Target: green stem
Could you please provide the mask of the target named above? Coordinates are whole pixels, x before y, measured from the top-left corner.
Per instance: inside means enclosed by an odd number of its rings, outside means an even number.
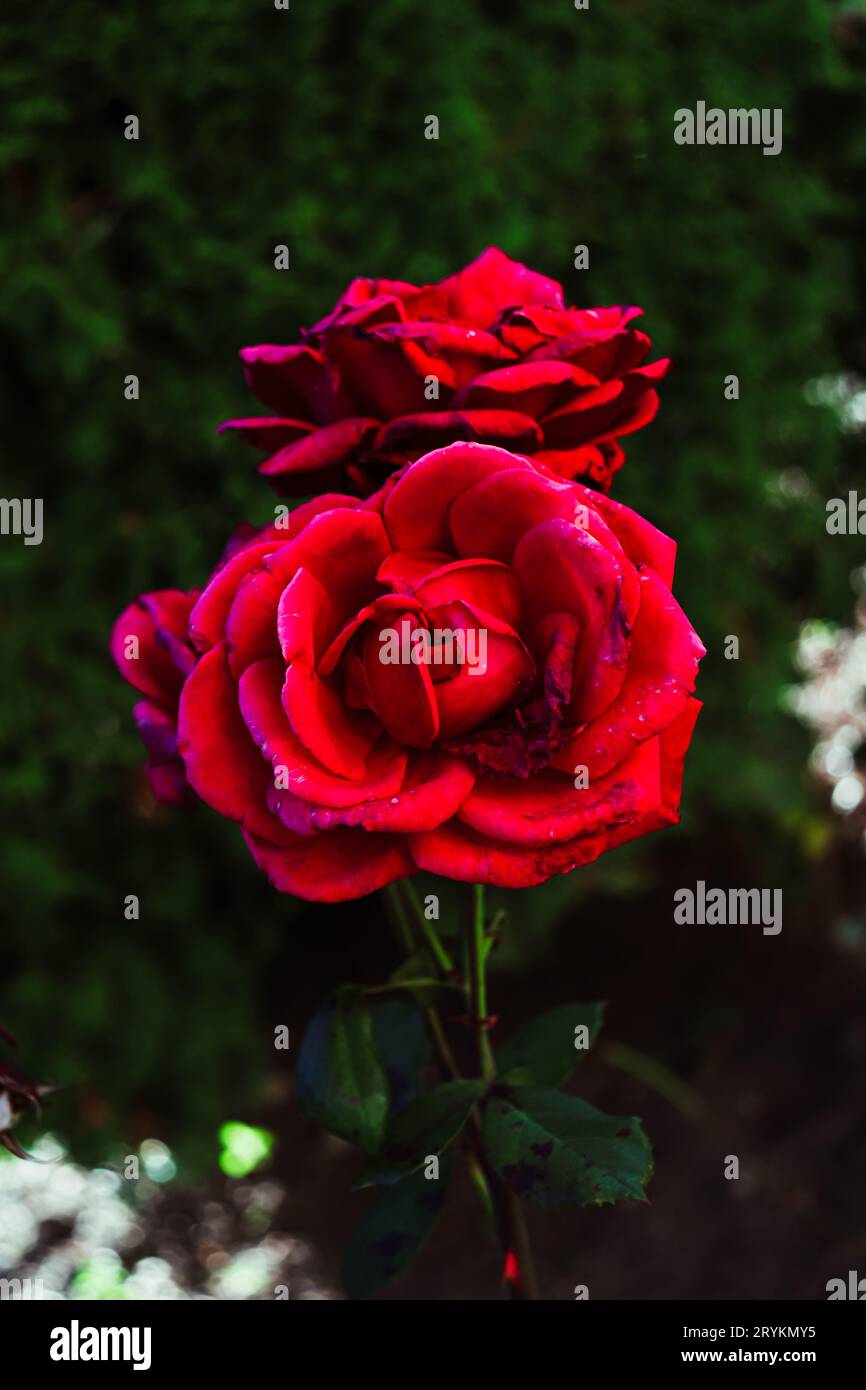
[[[505,1192],[505,1198],[508,1226],[514,1250],[517,1256],[522,1283],[522,1290],[513,1296],[529,1301],[537,1301],[539,1297],[536,1270],[523,1210],[520,1200],[509,1187]]]
[[[404,879],[403,886],[417,922],[441,974],[464,993],[479,1075],[488,1082],[495,1080],[495,1063],[487,1032],[486,960],[491,943],[485,932],[484,885],[474,885],[472,920],[464,935],[465,979],[456,984],[454,965],[432,925],[426,918],[414,889]],[[510,1251],[517,1257],[521,1277],[520,1284],[510,1284],[510,1298],[525,1300],[538,1298],[534,1267],[522,1210],[519,1201],[491,1168],[483,1154],[480,1106],[472,1110],[471,1123],[475,1136],[473,1149],[467,1156],[471,1177],[478,1190],[486,1213],[496,1228],[504,1256]],[[461,1080],[461,1071],[454,1058],[438,1013],[434,1007],[425,1007],[424,1013],[442,1074]],[[385,889],[388,911],[399,943],[408,956],[415,950],[416,938],[405,909],[404,898],[394,884]],[[372,992],[390,987],[375,987]]]
[[[442,1067],[455,1080],[463,1079],[448,1042],[437,1010],[433,1007],[427,1007],[424,1012],[429,1030]]]
[[[467,965],[470,1019],[470,1024],[474,1038],[479,1074],[486,1081],[492,1081],[495,1076],[495,1064],[487,1032],[487,1012],[484,885],[473,885],[473,911],[472,920],[467,936]]]
[[[398,941],[407,956],[411,956],[415,949],[415,937],[406,913],[403,899],[396,884],[390,884],[384,889],[386,908]],[[428,1006],[423,1009],[433,1045],[443,1072],[455,1079],[461,1079],[460,1072],[448,1042],[438,1014],[434,1007]],[[390,982],[384,986],[374,987],[370,992],[384,991],[390,987]],[[398,988],[406,989],[406,984],[402,981]]]
[[[408,956],[412,954],[415,945],[413,933],[405,911],[403,901],[395,884],[389,884],[384,890],[386,904],[388,912],[398,943]]]
[[[487,1082],[495,1081],[496,1067],[488,1033],[486,963],[489,947],[485,926],[485,893],[483,885],[473,885],[472,918],[465,937],[467,1003],[479,1074]],[[514,1192],[498,1177],[482,1155],[479,1168],[489,1192],[504,1255],[510,1253],[516,1257],[520,1275],[519,1282],[512,1283],[509,1288],[511,1298],[517,1300],[537,1300],[538,1294],[534,1263],[522,1207]],[[481,1124],[477,1106],[472,1118],[481,1141]]]
[[[437,966],[442,974],[447,977],[454,974],[454,965],[433,924],[427,917],[415,889],[410,880],[402,880],[404,891],[413,911],[419,927],[432,953]]]
[[[479,1194],[486,1218],[492,1234],[497,1237],[498,1222],[490,1185],[481,1163],[472,1153],[467,1153],[467,1160],[469,1172]]]

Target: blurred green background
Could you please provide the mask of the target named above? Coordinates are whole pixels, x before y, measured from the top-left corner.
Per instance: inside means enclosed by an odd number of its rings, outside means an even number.
[[[0,538],[0,630],[3,648],[0,1017],[19,1037],[21,1062],[42,1078],[81,1084],[52,1103],[51,1119],[81,1161],[97,1161],[154,1134],[169,1143],[187,1175],[214,1168],[220,1122],[262,1115],[274,1077],[273,1023],[299,1028],[320,992],[339,976],[368,979],[391,961],[375,901],[324,910],[276,897],[256,872],[235,829],[204,809],[185,815],[154,808],[142,784],[129,692],[105,651],[113,617],[140,590],[200,584],[237,520],[265,521],[274,505],[249,452],[214,433],[218,421],[250,410],[236,355],[243,344],[292,341],[358,273],[421,282],[448,274],[492,244],[563,282],[572,304],[640,303],[657,354],[675,358],[657,421],[630,441],[615,492],[679,541],[677,595],[708,647],[698,692],[705,702],[687,771],[682,825],[510,903],[514,920],[499,963],[502,979],[549,972],[561,933],[603,936],[607,920],[623,922],[623,993],[628,993],[632,932],[656,932],[652,961],[665,970],[671,876],[785,886],[792,928],[808,905],[833,818],[806,773],[809,739],[782,706],[800,623],[815,617],[848,622],[862,541],[825,536],[825,501],[858,485],[857,444],[820,382],[866,372],[862,249],[866,220],[866,16],[862,6],[786,0],[737,5],[711,0],[596,0],[582,13],[567,0],[296,1],[283,13],[264,0],[152,0],[120,6],[6,0],[0,25],[2,495],[44,497],[45,541],[39,548]],[[673,112],[700,99],[722,107],[782,107],[784,153],[768,159],[756,148],[682,148],[673,142]],[[679,1002],[694,1040],[709,1017],[696,996]],[[288,243],[292,270],[274,271],[273,246]],[[590,245],[590,270],[573,270],[574,244]],[[141,921],[124,921],[123,898],[140,895]],[[141,400],[124,400],[125,374],[139,374]],[[440,141],[423,139],[425,115],[439,115]],[[723,659],[725,635],[739,635],[740,661]],[[125,115],[140,117],[140,140],[123,139]],[[723,399],[727,374],[739,375],[740,401]]]

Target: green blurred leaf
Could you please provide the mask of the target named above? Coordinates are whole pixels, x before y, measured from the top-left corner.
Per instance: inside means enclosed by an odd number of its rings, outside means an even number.
[[[543,1206],[598,1205],[628,1198],[644,1201],[644,1187],[653,1170],[650,1145],[637,1118],[608,1116],[582,1100],[559,1092],[520,1087],[509,1096],[492,1098],[485,1110],[483,1133],[484,1148],[491,1165],[518,1195]]]
[[[375,1040],[386,1069],[390,1095],[390,1116],[395,1116],[418,1095],[420,1088],[420,1075],[430,1060],[430,1041],[422,1012],[413,1000],[399,995],[377,997],[367,1002],[372,1015]]]
[[[495,1052],[500,1079],[516,1084],[555,1088],[565,1083],[594,1042],[602,1025],[604,1002],[565,1005],[552,1010],[525,1024]]]
[[[377,1184],[391,1184],[420,1167],[428,1156],[439,1154],[460,1132],[472,1107],[484,1092],[484,1083],[477,1081],[451,1081],[414,1100],[388,1127],[381,1152],[366,1162],[356,1186],[361,1187]]]
[[[331,1132],[372,1154],[379,1148],[384,1131],[389,1099],[388,1076],[374,1036],[372,1015],[360,988],[345,985],[337,993],[336,998],[313,1017],[306,1031],[299,1056],[297,1078],[299,1103],[305,1112]]]
[[[275,1137],[267,1130],[237,1122],[226,1122],[220,1127],[219,1137],[222,1148],[219,1162],[222,1170],[230,1177],[239,1178],[245,1176],[263,1163],[271,1154]]]
[[[366,1210],[352,1233],[343,1258],[342,1277],[347,1295],[353,1299],[368,1297],[377,1292],[414,1260],[434,1227],[444,1204],[453,1167],[453,1156],[447,1153],[442,1159],[439,1178],[427,1178],[422,1170],[412,1173],[377,1194]]]

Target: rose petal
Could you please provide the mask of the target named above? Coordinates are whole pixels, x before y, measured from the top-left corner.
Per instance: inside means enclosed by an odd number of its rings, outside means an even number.
[[[563,292],[560,284],[511,259],[496,247],[490,247],[466,267],[440,282],[439,289],[446,299],[449,313],[455,317],[479,325],[492,324],[504,310],[517,305],[547,305],[557,308],[563,305]]]
[[[146,764],[145,771],[155,800],[162,805],[177,809],[187,809],[196,804],[195,795],[188,783],[183,762],[179,758],[173,762],[156,765]]]
[[[388,594],[377,598],[358,612],[333,640],[319,662],[317,668],[319,675],[324,678],[330,676],[336,668],[350,642],[367,622],[372,621],[386,627],[390,621],[397,619],[408,610],[422,614],[423,605],[402,594]]]
[[[493,334],[456,324],[423,321],[384,326],[373,331],[371,337],[378,342],[398,345],[405,362],[424,385],[430,376],[435,376],[441,387],[457,391],[482,372],[494,367],[497,362],[514,361],[514,354]]]
[[[364,896],[415,872],[416,868],[404,838],[396,835],[379,835],[353,829],[339,829],[328,834],[306,839],[289,849],[281,849],[254,835],[244,835],[257,866],[264,871],[275,889],[309,901],[340,902]]]
[[[576,359],[598,344],[604,344],[614,335],[625,329],[634,318],[642,316],[643,310],[636,306],[601,306],[590,309],[571,309],[556,318],[536,309],[520,311],[513,317],[533,324],[546,340],[529,353],[530,360],[548,360],[559,359],[569,361]]]
[[[602,380],[615,376],[620,376],[642,364],[651,348],[651,342],[648,336],[639,330],[623,329],[610,335],[606,340],[597,343],[580,352],[576,360],[583,369],[594,374]]]
[[[230,642],[232,672],[238,677],[246,665],[277,653],[277,611],[282,592],[299,568],[307,568],[328,593],[327,623],[323,618],[317,631],[323,645],[328,644],[359,605],[376,596],[375,575],[389,549],[382,519],[375,513],[358,507],[337,509],[314,516],[304,529],[288,543],[264,555],[261,566],[244,581],[234,597],[225,630]]]
[[[308,569],[302,567],[297,571],[281,594],[277,610],[276,632],[284,662],[288,666],[297,658],[311,666],[315,666],[319,657],[326,647],[337,620],[332,603],[325,588]]]
[[[488,557],[509,564],[519,541],[528,530],[544,521],[559,518],[585,531],[624,563],[628,554],[603,515],[600,503],[604,501],[594,489],[567,483],[564,479],[548,475],[534,457],[531,469],[504,470],[481,480],[459,496],[451,507],[450,524],[454,547],[461,555]]]
[[[623,685],[629,657],[629,635],[637,613],[639,591],[634,569],[627,560],[623,561],[584,530],[558,518],[535,526],[524,535],[516,550],[512,567],[523,588],[529,623],[538,623],[549,613],[573,613],[579,620],[581,632],[574,678],[574,692],[568,716],[570,723],[580,723],[593,718],[608,707]]]
[[[383,659],[389,649],[383,645],[384,628],[370,628],[364,644],[364,666],[373,709],[383,726],[399,745],[414,748],[428,748],[439,734],[439,717],[430,673],[427,664],[408,661],[389,662]],[[412,650],[412,634],[422,622],[417,614],[407,613],[387,625],[389,632],[396,632],[402,649],[404,643]]]
[[[489,613],[461,600],[428,611],[431,625],[441,633],[462,634],[465,646],[466,660],[445,679],[441,678],[433,685],[438,708],[441,739],[451,738],[483,725],[505,706],[515,701],[530,686],[535,674],[535,663],[517,633]],[[459,650],[455,637],[452,641],[454,650]]]
[[[170,712],[152,701],[142,700],[135,705],[133,714],[137,728],[148,754],[145,770],[155,799],[161,804],[178,808],[186,808],[195,803],[195,795],[187,780],[185,768],[178,750],[176,712]]]
[[[200,798],[220,814],[239,822],[247,829],[267,836],[275,843],[292,843],[291,835],[267,809],[267,792],[273,781],[270,770],[249,735],[239,710],[237,688],[227,670],[225,643],[219,643],[202,656],[181,691],[178,718],[178,745],[185,764],[189,782]]]
[[[443,551],[425,551],[396,551],[385,558],[376,575],[377,582],[390,586],[401,594],[412,595],[420,582],[428,576],[451,562],[453,556]]]
[[[364,328],[368,330],[382,324],[405,321],[407,317],[405,304],[400,296],[386,290],[369,298],[366,302],[353,306],[344,305],[338,319],[334,318],[326,327],[312,331],[306,335],[310,339],[315,337],[324,340],[325,344],[335,333]]]
[[[577,483],[578,494],[588,509],[593,509],[600,514],[634,564],[647,564],[653,568],[669,590],[673,583],[676,543],[639,514],[621,503],[600,495]]]
[[[307,751],[330,771],[353,781],[360,781],[366,774],[367,759],[379,736],[380,726],[371,716],[352,711],[345,706],[338,691],[302,662],[295,662],[287,671],[281,701],[293,731]]]
[[[571,704],[574,695],[576,675],[579,669],[577,661],[582,626],[575,616],[569,613],[552,613],[542,620],[536,632],[539,654],[543,662],[544,676],[543,680],[545,708],[551,725],[551,734],[560,725]]]
[[[357,510],[361,504],[356,496],[326,491],[290,509],[283,504],[277,504],[275,521],[264,527],[256,528],[244,523],[236,529],[222,558],[223,565],[236,553],[250,545],[273,541],[275,549],[298,535],[313,517],[328,511],[343,509]]]
[[[287,782],[290,795],[327,807],[353,806],[362,801],[388,797],[399,791],[405,776],[406,755],[389,740],[380,740],[367,756],[363,778],[350,781],[331,772],[308,753],[290,727],[282,703],[282,687],[286,674],[280,661],[264,660],[246,669],[239,683],[239,706],[248,731],[264,756],[271,761],[275,776],[269,781],[268,804],[275,815],[279,815],[279,805],[282,792],[276,785],[277,773],[281,784]]]
[[[554,874],[565,873],[592,861],[603,853],[658,829],[673,818],[661,804],[653,805],[651,794],[647,799],[650,808],[639,812],[636,818],[553,845],[525,847],[486,836],[455,819],[434,830],[410,836],[409,847],[418,868],[463,881],[492,884],[512,888],[530,887],[545,881]]]
[[[621,436],[634,432],[652,420],[657,412],[659,401],[657,393],[647,387],[646,369],[641,368],[617,380],[609,382],[596,393],[587,393],[546,418],[543,423],[546,450],[565,450],[593,443],[606,437]]]
[[[353,458],[360,447],[377,430],[379,421],[373,419],[350,417],[321,428],[281,449],[260,465],[258,470],[281,495],[290,495],[313,481],[317,483],[327,474],[338,480],[345,465]]]
[[[383,337],[336,333],[327,339],[327,355],[338,371],[343,390],[353,405],[354,413],[385,421],[423,411],[427,406],[423,376],[407,358],[399,343]],[[443,378],[443,391],[450,392]]]
[[[149,700],[141,700],[134,705],[133,716],[139,733],[147,751],[151,767],[173,762],[179,758],[176,712],[167,711],[164,707]]]
[[[191,611],[189,625],[190,638],[199,650],[206,650],[224,640],[226,620],[243,578],[260,567],[265,556],[273,552],[282,542],[269,539],[245,546],[216,570]]]
[[[607,848],[611,849],[626,841],[678,822],[685,757],[702,703],[691,697],[679,718],[653,742],[658,743],[660,751],[660,798],[658,806],[652,810],[634,828],[627,826],[615,828],[610,835]]]
[[[559,517],[570,522],[580,518],[594,521],[595,510],[574,493],[573,487],[563,481],[545,477],[535,468],[515,467],[488,474],[459,494],[451,506],[449,520],[452,542],[459,555],[469,558],[482,556],[510,565],[516,547],[523,535],[537,523]]]
[[[603,831],[548,848],[524,848],[488,838],[453,819],[437,829],[408,836],[409,849],[418,868],[464,882],[489,884],[509,888],[525,888],[540,884],[555,874],[569,871],[598,857],[608,845],[608,834]],[[629,827],[634,835],[641,832]]]
[[[289,805],[284,797],[280,809],[281,820],[289,828],[303,834],[330,831],[341,825],[358,826],[369,831],[415,832],[435,828],[456,813],[473,786],[474,776],[466,762],[440,753],[423,753],[412,758],[404,785],[390,797],[365,802],[339,810],[315,806],[293,798]]]
[[[477,376],[458,393],[453,402],[455,409],[487,410],[508,409],[523,413],[535,420],[539,420],[575,396],[578,390],[599,387],[599,380],[590,373],[566,363],[540,362],[521,363]]]
[[[174,590],[163,590],[144,595],[122,612],[114,624],[109,645],[112,656],[122,676],[135,690],[171,708],[175,704],[184,676],[191,667],[194,658],[186,639],[188,623],[197,594]],[[136,650],[129,638],[137,639],[137,656],[125,654]]]
[[[565,479],[578,480],[606,494],[610,489],[614,475],[622,466],[625,460],[624,450],[614,440],[606,439],[593,445],[581,446],[572,450],[556,451],[543,449],[533,454],[533,461]]]
[[[278,417],[249,417],[226,420],[217,427],[217,433],[229,431],[237,434],[245,441],[267,453],[281,449],[315,430],[315,426],[311,422]]]
[[[242,349],[240,355],[247,384],[257,399],[284,417],[327,424],[347,413],[336,397],[325,361],[321,353],[306,346],[286,346],[263,344]]]
[[[516,410],[495,408],[439,411],[400,417],[381,428],[374,442],[373,451],[379,455],[414,459],[434,449],[456,442],[470,441],[491,444],[519,451],[533,452],[544,441],[541,427],[529,415]]]
[[[419,583],[414,595],[428,610],[450,602],[463,601],[495,615],[503,622],[513,628],[517,627],[521,616],[522,599],[520,586],[513,572],[508,566],[493,560],[481,559],[465,559],[449,563],[432,572]]]
[[[426,455],[407,468],[398,479],[386,499],[384,509],[385,524],[394,550],[450,550],[452,545],[449,514],[453,501],[482,477],[508,469],[532,469],[531,461],[492,446],[468,443],[456,443]]]
[[[632,633],[629,669],[616,700],[558,751],[551,764],[567,771],[578,765],[587,765],[591,779],[599,777],[624,760],[635,745],[666,730],[685,710],[695,683],[699,661],[706,651],[678,604],[654,571],[646,568],[640,571],[641,603]]]
[[[407,282],[377,278],[355,277],[339,298],[333,310],[314,325],[309,331],[310,336],[321,336],[342,322],[347,315],[351,315],[359,308],[385,300],[396,303],[418,292],[416,287]]]
[[[672,823],[677,822],[681,793],[685,758],[702,704],[692,696],[688,701],[681,715],[659,737],[661,764],[661,803],[667,819]]]
[[[575,788],[573,776],[547,769],[530,778],[485,777],[479,780],[459,810],[459,819],[477,831],[496,840],[525,846],[542,847],[570,840],[582,835],[604,831],[621,824],[632,824],[659,806],[659,741],[653,738],[639,747],[624,763],[587,787]]]

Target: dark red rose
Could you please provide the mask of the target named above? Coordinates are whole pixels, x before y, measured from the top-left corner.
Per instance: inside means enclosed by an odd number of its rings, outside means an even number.
[[[174,624],[184,596],[174,595],[171,622],[163,595],[143,597],[117,624],[120,635],[137,614],[149,655],[145,665],[119,667],[171,719],[179,689],[178,745],[190,784],[207,804],[240,824],[253,857],[278,889],[307,899],[334,901],[360,896],[422,868],[465,881],[524,888],[585,863],[617,845],[677,820],[683,763],[699,707],[692,694],[703,647],[671,593],[675,544],[636,513],[583,485],[557,477],[536,461],[490,446],[456,443],[411,463],[367,501],[329,494],[295,508],[287,532],[277,525],[238,539],[187,615],[188,643]],[[184,681],[181,665],[192,648],[200,655]]]
[[[655,386],[670,368],[668,359],[646,364],[651,339],[630,325],[642,311],[638,307],[565,308],[562,286],[490,248],[463,270],[437,284],[419,287],[398,281],[355,279],[330,314],[304,333],[300,346],[258,345],[241,352],[248,386],[272,415],[226,421],[219,429],[237,432],[268,455],[259,468],[280,496],[298,496],[336,486],[367,497],[392,471],[434,449],[458,441],[482,442],[531,455],[565,478],[577,478],[606,493],[625,456],[617,440],[650,422],[659,406]]]

